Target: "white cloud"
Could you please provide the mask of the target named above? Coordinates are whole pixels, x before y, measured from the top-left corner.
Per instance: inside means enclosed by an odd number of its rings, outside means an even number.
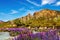
[[[34,14],[35,10],[27,10],[26,13],[29,14],[29,13],[33,15],[33,12]]]
[[[60,6],[60,1],[55,4],[56,6]]]
[[[40,6],[48,4],[52,4],[56,2],[58,0],[42,0],[41,4],[36,3],[30,0],[28,0],[26,1],[36,6]]]
[[[15,14],[19,12],[15,10],[11,10],[11,14]]]
[[[29,0],[26,1],[36,6],[40,6],[40,5],[36,3]]]
[[[0,18],[1,20],[6,21],[7,21],[13,16],[7,13],[1,12],[0,13]],[[4,19],[5,20],[3,20],[3,19]]]
[[[2,12],[0,12],[0,15],[5,16],[12,16],[10,14]]]
[[[25,9],[24,7],[22,8],[20,8],[19,11],[21,11]]]
[[[43,5],[55,3],[56,0],[42,0],[41,6],[42,5]]]

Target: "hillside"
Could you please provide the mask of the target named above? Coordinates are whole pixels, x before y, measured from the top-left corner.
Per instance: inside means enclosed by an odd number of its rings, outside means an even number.
[[[5,21],[0,20],[0,23],[3,23]]]
[[[4,24],[8,24],[3,26],[7,27],[22,27],[20,26],[29,27],[27,26],[34,27],[40,27],[40,26],[44,27],[47,26],[48,27],[57,26],[55,27],[60,26],[60,11],[53,10],[45,9],[43,10],[35,12],[32,16],[30,13],[26,16],[20,18],[10,21],[9,21]],[[9,26],[7,26],[7,25],[8,25]]]

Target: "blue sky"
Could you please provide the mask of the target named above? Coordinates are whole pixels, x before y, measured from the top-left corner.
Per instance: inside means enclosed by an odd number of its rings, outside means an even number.
[[[36,11],[43,10],[41,9],[46,9],[59,10],[60,12],[60,0],[0,0],[0,20],[6,21],[11,20],[22,17],[22,16],[26,16],[28,13],[32,14]]]

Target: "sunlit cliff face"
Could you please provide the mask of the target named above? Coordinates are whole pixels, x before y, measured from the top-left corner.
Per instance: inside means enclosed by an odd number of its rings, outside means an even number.
[[[38,18],[41,17],[56,17],[58,15],[56,11],[50,10],[42,10],[34,13],[34,17]]]

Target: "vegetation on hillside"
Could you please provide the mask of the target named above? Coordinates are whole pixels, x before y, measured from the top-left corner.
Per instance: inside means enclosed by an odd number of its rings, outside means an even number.
[[[51,27],[55,26],[56,27],[60,27],[60,11],[50,10],[44,9],[46,10],[43,10],[36,12],[32,15],[30,15],[30,14],[24,17],[20,18],[10,21],[1,23],[0,26],[1,27],[20,27],[24,26],[25,27],[30,27],[28,26],[33,27]]]

